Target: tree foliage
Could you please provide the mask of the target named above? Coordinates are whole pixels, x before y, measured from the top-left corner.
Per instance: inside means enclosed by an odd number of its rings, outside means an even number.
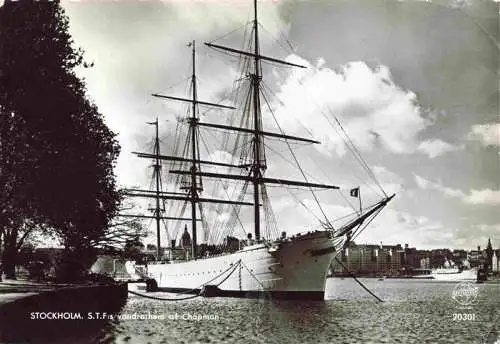
[[[109,130],[97,108],[86,96],[85,83],[75,75],[75,67],[84,66],[83,51],[75,48],[68,30],[68,20],[58,1],[24,1],[20,2],[6,2],[0,10],[0,186],[5,192],[0,193],[0,240],[4,250],[19,236],[15,229],[28,220],[44,224],[56,232],[70,252],[77,255],[89,249],[90,243],[98,241],[105,235],[111,221],[116,214],[120,199],[116,186],[113,168],[119,152],[119,146],[114,133]]]
[[[97,239],[92,241],[92,245],[99,248],[109,247],[113,247],[116,249],[125,249],[130,242],[136,240],[140,240],[137,238],[145,237],[148,235],[148,231],[143,222],[139,217],[121,215],[123,213],[136,208],[135,204],[122,198],[122,202],[118,208],[118,214],[109,225],[105,234]]]

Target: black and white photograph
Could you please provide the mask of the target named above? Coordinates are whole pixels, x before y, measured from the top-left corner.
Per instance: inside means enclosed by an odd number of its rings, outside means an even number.
[[[0,343],[166,343],[346,343],[455,343],[500,344],[500,2],[489,0],[1,0],[0,9]]]

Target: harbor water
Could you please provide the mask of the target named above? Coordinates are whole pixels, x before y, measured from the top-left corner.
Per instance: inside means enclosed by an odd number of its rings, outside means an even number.
[[[360,279],[366,286],[385,302],[379,302],[364,290],[351,278],[329,278],[327,284],[327,300],[312,302],[260,299],[216,298],[197,298],[176,302],[159,301],[131,295],[118,317],[109,321],[92,340],[100,343],[299,343],[500,343],[500,284],[472,284],[478,288],[474,298],[459,302],[453,298],[457,283],[402,279]],[[156,297],[180,297],[167,293],[147,293]]]

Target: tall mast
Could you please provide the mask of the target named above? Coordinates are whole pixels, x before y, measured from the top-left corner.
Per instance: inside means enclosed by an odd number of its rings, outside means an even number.
[[[338,189],[337,186],[304,182],[300,182],[280,179],[266,178],[263,176],[267,167],[266,163],[264,147],[264,137],[268,136],[312,143],[320,143],[316,141],[299,137],[293,137],[282,133],[264,132],[262,129],[262,117],[260,97],[260,85],[262,78],[261,62],[264,61],[290,66],[302,68],[307,67],[260,54],[259,39],[257,0],[253,0],[254,10],[253,31],[254,47],[253,52],[231,48],[212,43],[204,43],[209,47],[253,58],[254,64],[254,71],[249,75],[250,81],[250,92],[252,97],[253,117],[253,128],[243,128],[237,127],[216,125],[202,122],[197,124],[199,125],[242,132],[246,132],[250,131],[253,135],[252,144],[252,160],[250,164],[250,173],[248,177],[243,179],[253,183],[254,198],[253,202],[254,208],[254,229],[256,241],[261,239],[260,222],[260,185],[279,182],[282,185],[297,185],[313,187],[320,187],[334,189]],[[203,173],[199,174],[210,177],[216,177],[234,179],[241,179],[241,176],[229,175],[213,175]],[[184,173],[184,171],[174,171],[177,173]]]
[[[190,98],[186,98],[157,94],[151,94],[155,97],[174,101],[189,102],[192,106],[192,114],[187,119],[189,127],[188,137],[190,141],[191,154],[185,157],[156,155],[157,160],[176,161],[188,162],[191,166],[189,170],[169,170],[170,173],[183,175],[190,179],[190,184],[180,188],[189,192],[185,197],[174,193],[161,193],[158,198],[179,201],[187,201],[191,204],[192,212],[191,216],[192,224],[192,254],[195,259],[197,255],[197,212],[196,208],[197,204],[202,202],[239,205],[254,205],[254,227],[256,241],[261,239],[260,222],[260,185],[265,183],[337,189],[338,186],[264,177],[263,175],[267,167],[265,157],[263,137],[272,137],[311,143],[320,143],[314,140],[262,130],[262,118],[260,95],[260,85],[262,77],[261,62],[265,61],[302,68],[306,67],[260,54],[258,22],[257,0],[254,0],[254,13],[253,30],[254,48],[252,52],[230,48],[211,43],[205,43],[207,46],[250,57],[254,59],[254,70],[249,74],[251,100],[253,109],[247,113],[253,117],[253,127],[247,128],[201,122],[197,115],[198,105],[227,109],[235,109],[234,107],[197,100],[197,93],[195,59],[195,40],[188,44],[192,49],[192,94]],[[209,127],[240,132],[245,132],[252,135],[252,161],[248,164],[230,164],[200,159],[198,134],[197,130],[199,126]],[[202,198],[199,194],[202,189],[201,177],[240,180],[253,183],[254,198],[253,203],[220,199]],[[240,168],[250,168],[250,173],[245,176],[223,173],[201,172],[201,164],[206,165]],[[151,197],[151,195],[141,190],[130,192],[130,196],[145,197]],[[147,153],[135,152],[139,157],[148,158],[154,157]]]
[[[251,83],[253,91],[253,114],[254,120],[253,157],[252,168],[254,200],[254,232],[256,241],[260,240],[260,205],[259,184],[261,183],[262,171],[265,170],[265,165],[261,167],[261,141],[262,135],[260,134],[261,130],[260,97],[260,85],[261,75],[260,71],[258,29],[257,4],[257,0],[254,0],[254,72],[251,76]]]
[[[254,63],[255,70],[255,74],[256,76],[260,76],[259,67],[259,51],[258,28],[257,5],[257,0],[254,0],[254,52],[255,56],[254,59],[255,65]]]
[[[154,150],[155,158],[154,171],[156,183],[156,189],[155,195],[156,205],[154,213],[156,223],[157,245],[157,249],[156,256],[157,260],[160,260],[161,251],[160,246],[161,243],[160,238],[160,222],[161,218],[160,211],[160,176],[161,171],[160,158],[159,133],[158,122],[158,118],[156,118],[156,121],[152,123],[155,125],[155,143]]]
[[[184,157],[160,155],[159,149],[158,130],[156,136],[156,144],[154,154],[138,152],[133,152],[138,156],[144,158],[153,158],[156,162],[156,171],[160,170],[160,161],[179,161],[191,163],[191,167],[187,173],[190,177],[190,185],[180,188],[189,193],[161,192],[159,187],[160,183],[159,174],[157,174],[157,189],[156,193],[149,193],[145,190],[130,189],[126,191],[126,195],[133,197],[145,197],[156,198],[157,202],[157,209],[155,218],[157,218],[158,230],[157,242],[159,247],[159,220],[163,219],[174,220],[186,220],[186,218],[178,217],[164,217],[160,216],[159,200],[170,200],[190,202],[192,210],[191,218],[192,226],[192,255],[195,259],[197,255],[197,220],[198,222],[196,209],[197,203],[213,203],[247,205],[252,205],[252,203],[209,198],[200,198],[199,193],[202,189],[202,179],[200,163],[217,166],[236,167],[242,167],[242,166],[213,162],[204,160],[200,160],[198,136],[197,128],[199,124],[199,119],[197,115],[198,104],[217,108],[228,109],[236,109],[231,106],[202,101],[198,100],[197,95],[195,59],[195,42],[194,40],[187,45],[192,48],[192,75],[191,79],[192,89],[192,94],[190,98],[184,98],[158,94],[152,94],[152,96],[169,100],[192,103],[192,114],[187,119],[189,126],[188,136],[191,142],[191,156]]]
[[[197,156],[198,147],[197,142],[196,128],[198,120],[196,113],[197,107],[196,71],[195,66],[195,42],[194,40],[190,43],[192,46],[192,76],[191,80],[192,86],[192,114],[190,119],[189,119],[191,135],[192,161],[191,170],[191,181],[190,196],[192,215],[192,256],[195,260],[197,256],[197,231],[196,220],[197,216],[196,211],[197,202],[199,197],[197,183],[197,160],[199,160]]]

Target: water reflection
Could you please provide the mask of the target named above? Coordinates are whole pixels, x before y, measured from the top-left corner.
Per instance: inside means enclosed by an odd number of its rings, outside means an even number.
[[[313,302],[305,302],[265,299],[201,298],[178,303],[160,302],[130,298],[124,312],[147,311],[169,315],[190,313],[201,314],[218,314],[218,320],[171,320],[148,322],[119,322],[113,330],[118,342],[149,343],[205,342],[218,343],[420,343],[485,343],[487,338],[498,338],[498,333],[490,321],[499,314],[500,302],[498,295],[500,285],[485,285],[480,287],[480,296],[474,310],[477,314],[476,321],[466,323],[453,321],[453,313],[460,311],[451,296],[454,284],[423,282],[399,281],[395,280],[380,282],[373,280],[365,281],[377,295],[386,301],[379,303],[350,280],[329,280],[328,293],[330,300]]]
[[[44,342],[57,343],[220,343],[385,343],[494,343],[499,340],[498,323],[500,308],[500,285],[481,285],[477,302],[469,312],[477,314],[474,321],[453,321],[453,313],[464,312],[451,297],[454,284],[402,281],[367,282],[385,302],[379,303],[350,281],[346,280],[329,280],[328,294],[332,296],[330,300],[310,302],[268,299],[200,298],[178,302],[162,302],[130,296],[120,315],[150,315],[149,319],[118,319],[99,324],[95,322],[85,325],[65,338]],[[160,297],[172,296],[165,293],[154,293]],[[153,318],[161,315],[163,319]]]

